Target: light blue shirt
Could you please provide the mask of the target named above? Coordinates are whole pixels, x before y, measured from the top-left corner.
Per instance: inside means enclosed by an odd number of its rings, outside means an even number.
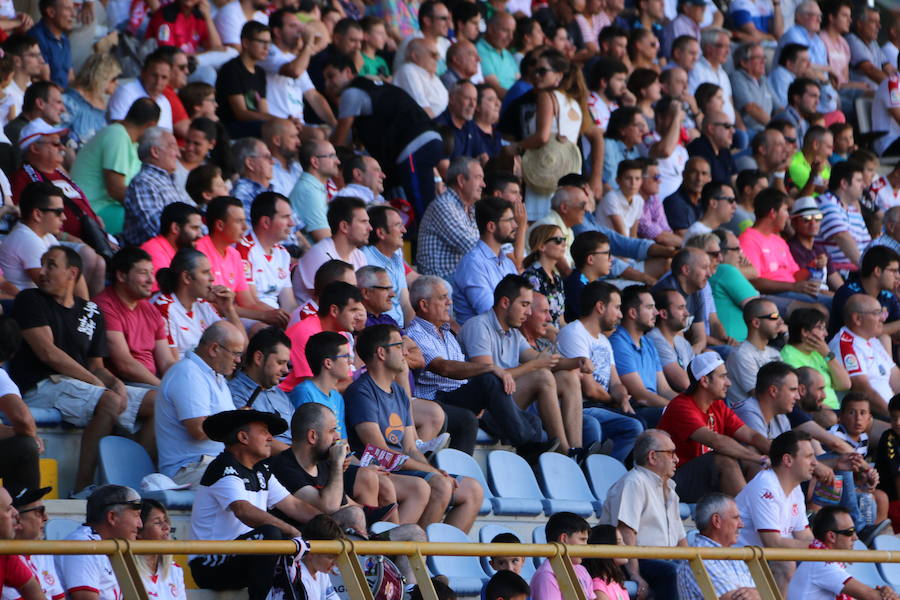
[[[283,392],[277,385],[267,389],[262,389],[252,404],[252,409],[277,414],[288,423],[290,423],[294,412],[294,408],[284,391]],[[227,384],[232,394],[232,399],[236,408],[244,407],[253,393],[260,385],[249,377],[244,371],[239,371]],[[276,439],[290,445],[292,440],[290,427],[288,430],[274,437]]]
[[[325,185],[309,172],[304,172],[291,191],[289,198],[294,213],[306,224],[305,231],[308,236],[311,231],[322,229],[330,230],[327,220],[327,193]]]
[[[188,419],[211,416],[220,412],[235,409],[231,393],[224,377],[216,372],[193,351],[189,351],[167,371],[161,382],[156,403],[155,428],[158,450],[159,471],[171,478],[182,467],[190,463],[197,462],[205,455],[216,456],[224,451],[224,444],[210,440],[197,440],[190,436],[183,422]]]
[[[490,310],[493,306],[493,290],[505,275],[518,273],[515,264],[501,252],[498,257],[485,242],[479,240],[475,247],[462,258],[453,276],[453,289],[452,298],[457,321],[462,325],[469,319]]]
[[[639,157],[639,151],[637,145],[629,151],[622,141],[610,138],[606,138],[604,154],[604,161],[602,177],[603,182],[608,184],[614,189],[618,190],[619,186],[616,180],[616,176],[619,163],[627,159],[635,159]]]
[[[271,190],[286,196],[290,195],[295,185],[304,172],[298,161],[293,161],[289,162],[289,166],[286,170],[279,159],[274,161],[271,182]]]
[[[652,341],[643,336],[640,341],[640,346],[636,346],[629,333],[620,325],[609,338],[612,347],[617,369],[619,376],[636,372],[640,377],[646,389],[653,393],[657,393],[657,374],[663,370],[660,359]]]
[[[510,328],[504,332],[497,318],[495,311],[492,309],[470,319],[462,328],[460,334],[460,341],[469,359],[480,356],[490,356],[494,365],[504,369],[510,369],[519,366],[521,353],[531,348],[518,329]]]
[[[777,64],[782,49],[785,45],[793,43],[803,45],[808,48],[810,60],[812,64],[820,66],[828,66],[827,50],[824,43],[818,35],[810,33],[808,30],[800,25],[795,24],[785,32],[778,44],[773,62]]]
[[[788,105],[787,91],[790,85],[794,80],[796,76],[784,66],[778,65],[772,71],[769,75],[769,81],[771,90],[773,94],[776,109],[785,109]]]
[[[403,311],[400,302],[401,292],[407,289],[407,283],[404,262],[402,255],[402,249],[398,249],[392,256],[386,256],[374,246],[367,246],[361,249],[369,265],[381,267],[387,271],[392,283],[395,295],[392,301],[392,308],[386,314],[392,317],[395,322],[402,325],[404,321]]]
[[[322,392],[311,379],[307,379],[296,386],[289,396],[295,408],[303,404],[312,402],[321,404],[332,410],[336,417],[338,432],[342,439],[347,439],[347,433],[345,423],[345,404],[342,395],[336,389],[332,389],[328,395]]]

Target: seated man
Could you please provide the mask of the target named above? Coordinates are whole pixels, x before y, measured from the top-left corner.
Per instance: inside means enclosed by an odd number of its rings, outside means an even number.
[[[204,331],[195,349],[189,352],[165,374],[161,382],[156,434],[159,451],[158,457],[159,471],[181,484],[197,485],[207,467],[222,450],[222,444],[208,437],[203,428],[203,422],[212,415],[235,408],[226,380],[234,371],[243,356],[245,341],[242,331],[226,321],[217,321]]]
[[[24,392],[23,399],[31,407],[58,408],[66,422],[85,429],[82,436],[78,470],[75,481],[75,490],[81,490],[92,482],[96,466],[100,438],[111,433],[117,424],[133,435],[139,428],[139,420],[144,424],[138,439],[149,449],[153,449],[153,422],[155,391],[127,386],[103,366],[103,359],[108,353],[105,326],[98,305],[74,296],[74,287],[81,274],[82,261],[78,253],[66,246],[54,246],[45,252],[42,258],[38,289],[24,290],[17,295],[11,314],[21,328],[25,343],[11,361],[9,367],[12,378]]]
[[[196,242],[203,234],[203,217],[200,211],[194,206],[181,202],[176,202],[166,206],[160,215],[160,234],[146,241],[140,247],[150,255],[153,267],[153,282],[152,289],[154,293],[160,289],[155,276],[159,270],[170,266],[177,251],[183,248],[193,248]]]
[[[281,329],[270,327],[260,330],[250,339],[241,367],[227,383],[232,396],[232,400],[236,408],[251,408],[278,415],[287,422],[293,415],[294,409],[287,395],[277,386],[289,371],[291,341]],[[289,429],[275,436],[271,443],[273,453],[278,453],[287,449],[291,443],[291,430]]]
[[[15,540],[28,540],[33,541],[45,539],[45,524],[47,520],[46,512],[47,508],[42,499],[54,488],[50,487],[19,488],[12,487],[7,484],[5,488],[13,498],[12,505],[18,513],[18,526],[15,533]],[[53,555],[37,555],[33,554],[19,556],[38,581],[46,599],[54,599],[59,600],[65,596],[62,582],[57,573]],[[14,593],[5,586],[5,595],[9,598],[15,596],[14,600],[24,599],[22,593]]]
[[[779,336],[785,329],[784,322],[775,303],[766,298],[753,298],[743,306],[743,314],[748,333],[747,338],[730,353],[726,362],[731,383],[727,395],[728,404],[732,407],[752,394],[757,380],[757,374],[762,366],[770,362],[781,360],[780,352],[768,344]]]
[[[287,429],[287,423],[277,415],[252,410],[226,410],[203,420],[202,430],[205,437],[224,446],[224,450],[210,462],[200,482],[191,513],[191,528],[194,538],[200,540],[281,540],[294,538],[298,554],[307,547],[297,528],[267,511],[276,509],[295,522],[304,524],[321,511],[289,493],[281,484],[264,461],[270,457],[271,449],[268,443],[273,437]],[[242,555],[201,555],[192,557],[189,563],[194,580],[202,589],[231,590],[247,588],[250,600],[266,600],[272,584],[279,555]]]
[[[571,512],[557,512],[549,517],[545,527],[546,539],[548,543],[559,543],[569,545],[587,545],[590,530],[590,526],[584,518]],[[553,568],[552,562],[549,558],[544,560],[535,572],[531,581],[533,600],[557,600],[562,598],[561,587]],[[587,598],[594,598],[593,584],[591,578],[580,557],[572,557],[573,570],[576,578]]]
[[[389,276],[394,294],[388,314],[399,327],[407,323],[413,318],[413,311],[410,305],[405,263],[402,250],[404,242],[404,236],[407,231],[399,210],[389,205],[370,206],[368,213],[372,230],[369,236],[369,245],[363,248],[368,264],[384,268]]]
[[[87,499],[85,522],[65,538],[70,541],[126,540],[134,541],[141,526],[140,514],[142,503],[141,498],[136,491],[129,487],[117,485],[104,485],[94,490]],[[104,555],[60,555],[56,560],[58,573],[62,580],[63,588],[72,599],[95,600],[123,597],[123,593],[115,576],[109,557]]]
[[[679,290],[669,289],[652,292],[658,314],[655,327],[647,334],[647,338],[653,342],[659,356],[666,379],[672,389],[682,393],[689,385],[687,367],[695,355],[692,347],[682,333],[687,326],[690,317],[684,295]]]
[[[578,319],[581,314],[581,308],[580,295],[583,288],[590,283],[610,275],[612,263],[612,255],[608,237],[599,231],[585,231],[577,235],[570,249],[574,267],[571,273],[563,281],[565,304],[564,316],[567,323]]]
[[[850,376],[851,390],[863,393],[869,398],[873,414],[884,416],[888,416],[888,403],[895,393],[900,392],[900,371],[879,339],[883,331],[883,318],[884,310],[876,299],[866,294],[855,294],[848,299],[844,308],[844,325],[830,341],[829,347],[841,360]]]
[[[530,313],[533,296],[533,287],[527,279],[518,275],[508,275],[501,279],[494,292],[493,309],[468,320],[460,332],[460,342],[470,362],[502,369],[506,376],[503,380],[513,379],[514,387],[504,383],[504,389],[512,392],[517,405],[523,410],[536,402],[543,427],[549,436],[558,440],[560,453],[573,454],[582,447],[582,401],[577,376],[572,382],[566,371],[558,378],[553,371],[561,362],[558,354],[539,353],[531,348],[519,330]]]
[[[823,596],[849,597],[863,599],[874,599],[895,600],[899,598],[892,588],[886,585],[873,588],[853,577],[848,571],[845,563],[833,561],[804,561],[797,569],[790,582],[787,592],[789,598],[808,598],[816,595]],[[842,507],[828,506],[821,509],[813,518],[812,531],[814,538],[808,546],[813,549],[842,550],[848,553],[854,549],[854,542],[858,539],[849,513]]]
[[[785,432],[793,429],[788,417],[800,397],[798,376],[792,367],[784,362],[772,361],[762,366],[758,371],[752,395],[733,404],[733,408],[738,417],[751,429],[770,440]]]
[[[638,436],[634,450],[634,468],[610,487],[599,521],[617,527],[626,545],[657,546],[664,547],[687,546],[685,529],[679,513],[679,495],[675,492],[676,485],[672,479],[678,460],[675,444],[667,432],[649,428]],[[624,569],[630,579],[638,584],[638,594],[647,593],[649,585],[657,598],[678,598],[675,561],[651,559],[630,559]]]
[[[356,286],[357,282],[353,265],[338,259],[331,259],[322,264],[315,273],[313,290],[310,298],[296,309],[291,315],[288,327],[317,313],[321,294],[328,285],[336,281],[341,281]]]
[[[707,286],[711,273],[710,265],[711,261],[710,256],[702,249],[690,247],[680,250],[673,259],[670,272],[665,275],[653,286],[653,290],[676,289],[685,296],[687,308],[691,317],[685,336],[691,344],[696,355],[703,352],[707,346],[710,326],[709,315],[715,312],[712,296]],[[654,326],[651,322],[647,332]],[[622,316],[628,316],[624,310]]]
[[[114,278],[114,282],[95,298],[104,318],[110,355],[108,363],[112,373],[126,381],[156,387],[160,385],[160,378],[177,359],[177,354],[169,347],[165,320],[147,299],[151,296],[152,264],[149,254],[139,248],[125,247],[112,257],[109,265],[110,273]]]
[[[817,241],[821,242],[829,254],[836,269],[845,276],[852,271],[857,271],[861,265],[862,251],[871,243],[871,237],[863,216],[860,201],[865,189],[862,166],[852,161],[844,161],[834,165],[828,184],[828,191],[818,198],[820,208],[824,216]]]
[[[896,286],[900,279],[900,256],[893,250],[885,246],[872,246],[863,255],[860,272],[849,274],[848,280],[835,293],[829,326],[829,331],[834,334],[843,324],[843,309],[848,298],[855,294],[865,294],[877,299],[879,303],[885,311],[885,316],[882,336],[883,342],[887,345],[889,338],[900,332],[900,301],[895,293]]]
[[[752,476],[765,461],[764,453],[769,449],[769,441],[744,423],[724,402],[729,380],[725,364],[716,352],[707,352],[697,356],[688,367],[690,384],[686,392],[672,400],[659,422],[659,428],[668,432],[675,443],[679,466],[673,477],[685,502],[693,502],[712,492],[736,494],[746,485],[747,475]]]
[[[694,518],[699,533],[694,539],[692,547],[733,547],[737,541],[738,534],[743,525],[739,511],[733,497],[720,493],[714,493],[706,496],[697,503]],[[716,595],[723,600],[733,600],[740,598],[747,600],[759,600],[760,596],[746,563],[735,561],[712,560],[706,559],[703,563],[714,587]],[[679,600],[702,600],[704,596],[691,569],[689,561],[678,561],[678,586]]]
[[[259,64],[267,58],[268,48],[271,44],[271,33],[267,26],[255,20],[249,20],[242,27],[240,33],[240,55],[226,62],[219,70],[216,79],[216,101],[218,105],[218,115],[232,139],[250,136],[260,138],[262,123],[275,117],[269,111],[266,97],[267,85],[265,72]]]
[[[880,156],[892,156],[900,154],[900,101],[897,97],[897,92],[900,88],[900,72],[895,72],[879,84],[875,96],[872,113],[872,125],[874,131],[885,131],[889,133],[875,141],[874,147]],[[900,59],[897,65],[900,69]]]
[[[790,431],[781,434],[772,441],[768,455],[771,468],[762,470],[736,495],[736,500],[744,526],[741,530],[737,546],[749,545],[777,548],[806,548],[813,539],[808,523],[806,505],[800,484],[811,479],[816,463],[816,459],[809,435],[804,432]],[[796,563],[788,561],[770,562],[777,586],[784,592],[796,569]]]
[[[425,479],[430,489],[427,505],[417,523],[423,527],[441,520],[448,505],[454,506],[447,514],[445,521],[467,532],[474,522],[482,503],[483,491],[477,481],[470,478],[458,479],[431,466],[416,446],[416,434],[410,411],[410,400],[394,378],[406,369],[404,347],[399,329],[390,325],[376,325],[363,330],[357,341],[357,351],[368,371],[348,387],[345,396],[347,403],[347,424],[350,434],[351,447],[359,453],[368,445],[407,456],[399,473],[413,475]]]
[[[8,489],[38,489],[40,485],[40,453],[43,448],[43,441],[38,437],[36,424],[33,415],[22,399],[20,390],[10,377],[4,368],[0,373],[0,413],[8,426],[2,429],[4,434],[0,441],[0,472],[0,477]],[[0,357],[0,363],[5,363],[19,350],[21,338],[20,329],[15,320],[8,316],[2,316],[0,320]]]

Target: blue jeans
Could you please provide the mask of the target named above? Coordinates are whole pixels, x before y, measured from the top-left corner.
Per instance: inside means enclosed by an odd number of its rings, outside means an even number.
[[[647,583],[649,587],[653,592],[655,598],[660,599],[679,599],[679,594],[677,584],[677,571],[676,562],[671,560],[645,559],[639,559],[638,563],[641,576]]]
[[[588,448],[593,442],[609,439],[613,440],[613,447],[612,456],[623,463],[634,447],[636,438],[644,429],[640,421],[633,417],[600,407],[587,407],[583,407],[584,434],[583,445]]]

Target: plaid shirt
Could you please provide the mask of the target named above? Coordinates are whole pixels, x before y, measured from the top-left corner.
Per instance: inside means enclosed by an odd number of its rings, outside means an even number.
[[[263,192],[272,190],[271,184],[267,187],[255,181],[241,177],[236,183],[232,190],[231,195],[240,200],[243,204],[247,222],[250,223],[250,214],[251,206],[256,196]]]
[[[427,370],[427,366],[435,359],[441,359],[464,362],[466,358],[456,337],[449,325],[445,323],[438,328],[433,324],[419,317],[415,317],[407,327],[405,333],[419,346],[424,358],[426,369],[415,371],[416,381],[416,397],[433,401],[438,391],[453,391],[465,384],[467,380],[450,379]]]
[[[164,207],[175,202],[184,202],[192,206],[196,206],[195,202],[183,191],[176,188],[173,175],[154,165],[144,163],[141,169],[128,185],[124,201],[125,211],[125,221],[122,236],[127,244],[138,246],[159,234],[161,213]]]
[[[708,572],[717,596],[721,596],[732,590],[744,587],[755,588],[755,584],[747,566],[743,561],[719,560],[703,560],[704,564]],[[689,561],[678,561],[677,570],[677,582],[680,600],[703,600],[703,595],[691,570]],[[701,534],[697,534],[693,547],[722,547],[719,543]]]
[[[456,192],[450,187],[446,192],[434,200],[427,208],[420,223],[417,261],[420,273],[439,276],[449,281],[452,277],[460,260],[477,244],[479,238],[473,207],[466,208]]]

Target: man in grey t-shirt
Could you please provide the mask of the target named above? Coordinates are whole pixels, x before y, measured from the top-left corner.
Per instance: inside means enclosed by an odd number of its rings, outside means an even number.
[[[687,325],[690,314],[687,309],[686,299],[680,291],[672,289],[654,291],[653,296],[658,312],[656,327],[646,334],[654,345],[660,358],[667,381],[674,390],[682,392],[687,388],[689,383],[686,368],[695,355],[693,349],[682,333]]]
[[[792,427],[786,415],[791,412],[800,398],[798,378],[793,368],[784,362],[774,361],[763,365],[757,376],[755,395],[736,403],[733,409],[747,426],[771,440]]]
[[[780,353],[768,344],[785,330],[785,325],[775,303],[761,297],[748,301],[743,307],[743,317],[748,329],[748,338],[733,350],[725,362],[732,382],[727,394],[726,403],[732,407],[752,394],[756,384],[757,373],[764,364],[781,359]]]
[[[866,82],[874,91],[889,74],[883,69],[886,65],[890,64],[878,44],[877,40],[881,24],[879,11],[875,8],[866,7],[860,15],[854,20],[854,31],[847,38],[851,54],[850,61],[850,81]]]

